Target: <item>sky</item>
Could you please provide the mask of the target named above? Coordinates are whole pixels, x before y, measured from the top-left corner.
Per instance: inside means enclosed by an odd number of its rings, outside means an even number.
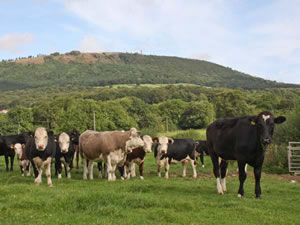
[[[14,59],[18,57],[36,56],[40,54],[48,54],[56,52],[64,53],[76,50],[83,52],[117,52],[140,53],[148,55],[174,56],[204,60],[215,63],[258,77],[279,82],[300,84],[300,0],[165,0],[24,0],[0,0],[0,59]]]

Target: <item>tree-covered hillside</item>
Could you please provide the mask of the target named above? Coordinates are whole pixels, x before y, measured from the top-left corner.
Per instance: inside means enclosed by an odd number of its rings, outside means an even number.
[[[196,84],[211,87],[221,87],[251,89],[259,89],[279,87],[300,87],[299,85],[287,84],[270,81],[248,75],[207,61],[187,59],[175,57],[157,56],[136,54],[120,53],[81,53],[76,50],[66,54],[55,53],[48,56],[33,57],[11,61],[2,61],[0,64],[0,90],[11,90],[55,86],[64,86],[69,85],[81,87],[85,87],[104,86],[116,84],[164,84],[187,83]]]

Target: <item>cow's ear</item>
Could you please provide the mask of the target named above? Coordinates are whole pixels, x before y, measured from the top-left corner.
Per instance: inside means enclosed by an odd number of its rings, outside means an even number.
[[[255,126],[257,123],[257,116],[251,116],[253,117],[249,117],[248,119],[251,126]]]
[[[286,119],[286,117],[282,116],[280,116],[274,119],[274,123],[279,124],[283,123]]]
[[[14,145],[12,143],[10,146],[10,149],[14,149]]]
[[[155,138],[152,138],[153,143],[158,143],[159,141],[158,137],[153,137]]]
[[[174,139],[170,138],[168,138],[168,142],[169,144],[173,144],[174,143]]]

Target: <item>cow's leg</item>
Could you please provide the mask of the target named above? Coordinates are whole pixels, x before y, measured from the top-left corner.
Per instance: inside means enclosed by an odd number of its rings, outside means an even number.
[[[14,159],[15,156],[14,155],[10,157],[11,159],[11,163],[10,161],[11,165],[10,171],[13,171],[13,167]]]
[[[48,157],[46,161],[43,162],[43,164],[45,168],[45,172],[47,179],[47,183],[49,187],[52,187],[53,186],[51,178],[51,159],[52,161],[51,157]]]
[[[34,163],[38,174],[37,175],[34,182],[35,185],[38,185],[42,183],[42,166],[43,162],[41,158],[37,157],[36,157],[34,158],[33,159]]]
[[[89,179],[92,180],[93,180],[93,169],[94,161],[93,160],[89,160],[88,163],[88,169]]]
[[[157,168],[158,173],[158,177],[161,177],[161,168],[162,168],[160,164],[161,163],[158,163]]]
[[[66,161],[65,165],[65,169],[66,175],[68,179],[71,179],[71,166],[72,162],[68,163]]]
[[[143,175],[143,171],[144,161],[142,161],[139,165],[139,166],[140,179],[144,180],[142,179],[144,179]]]
[[[55,164],[55,168],[56,174],[58,177],[58,179],[61,179],[62,177],[62,173],[61,175],[62,171],[61,159],[57,158],[56,157]]]
[[[224,193],[225,192],[227,191],[226,182],[226,178],[227,172],[228,162],[224,160],[222,160],[220,165],[221,175],[221,185]]]
[[[191,165],[193,170],[193,178],[197,178],[197,176],[196,165],[195,160],[190,160]]]
[[[117,166],[118,168],[118,172],[119,170],[121,180],[124,180],[125,178],[125,164],[122,166]]]
[[[132,177],[136,177],[135,166],[134,162],[131,163],[131,168],[130,169],[131,175]]]
[[[112,167],[111,156],[109,153],[106,158],[107,171],[108,175],[108,181],[113,181],[113,175],[112,173],[114,172]]]
[[[102,161],[101,161],[97,163],[98,173],[98,178],[102,178],[103,177],[102,170]]]
[[[244,190],[243,186],[245,179],[246,181],[247,174],[245,172],[245,163],[240,161],[238,161],[239,174],[239,178],[240,184],[238,192],[238,197],[241,198],[244,196]]]
[[[212,154],[211,155],[211,159],[213,166],[213,172],[216,178],[217,188],[218,194],[223,195],[223,191],[220,180],[220,174],[219,161],[219,157],[214,153]]]
[[[169,168],[170,166],[169,161],[170,160],[166,159],[165,172],[165,178],[168,179],[169,177]]]
[[[29,160],[26,164],[26,172],[27,170],[26,176],[30,176],[30,168],[31,166]]]
[[[182,162],[183,170],[182,177],[186,177],[187,164],[187,160],[183,160]]]
[[[7,173],[9,170],[9,165],[8,167],[9,161],[8,157],[9,156],[5,155],[5,159],[6,169]]]
[[[126,162],[126,169],[127,177],[125,178],[130,179],[131,175],[132,175],[131,170],[132,170],[132,166],[133,162],[132,161]]]
[[[112,181],[115,181],[116,179],[115,170],[117,166],[117,164],[112,164],[112,172],[111,177],[112,175]]]
[[[88,171],[87,166],[88,160],[84,157],[82,157],[83,171],[83,180],[87,180]]]
[[[255,184],[255,190],[256,198],[262,199],[260,198],[262,198],[261,193],[260,178],[261,180],[261,172],[262,166],[257,166],[259,167],[254,167]]]
[[[200,160],[202,164],[203,169],[205,167],[204,162],[204,156],[203,152],[201,153],[200,154]]]

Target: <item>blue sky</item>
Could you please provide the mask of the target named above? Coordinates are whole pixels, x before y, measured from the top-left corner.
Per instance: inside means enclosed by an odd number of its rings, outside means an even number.
[[[84,52],[141,52],[145,54],[173,56],[206,60],[212,62],[220,64],[251,75],[281,82],[296,83],[300,84],[300,0],[207,0],[96,0],[0,0],[0,60],[40,54],[49,54],[55,52],[65,53],[75,49]]]

